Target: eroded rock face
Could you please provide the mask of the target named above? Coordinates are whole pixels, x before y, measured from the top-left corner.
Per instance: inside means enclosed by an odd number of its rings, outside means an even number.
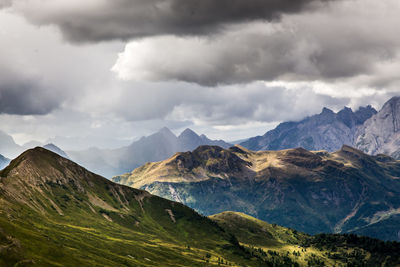
[[[286,122],[281,124],[276,128],[266,133],[265,135],[252,138],[245,142],[240,144],[248,149],[257,150],[277,150],[294,148],[298,147],[302,147],[309,150],[326,150],[332,152],[340,149],[343,144],[353,145],[359,127],[361,127],[365,121],[375,114],[376,110],[370,106],[365,107],[361,107],[355,112],[346,107],[337,113],[331,110],[326,108],[319,114],[306,118],[299,122]]]
[[[385,104],[379,112],[366,121],[362,127],[358,130],[355,144],[356,147],[369,154],[375,155],[378,154],[385,154],[390,155],[396,158],[400,158],[400,97],[394,97],[387,102]]]

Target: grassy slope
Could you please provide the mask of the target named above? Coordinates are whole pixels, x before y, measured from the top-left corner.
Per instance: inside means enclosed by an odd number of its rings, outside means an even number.
[[[35,149],[25,153],[11,163],[9,167],[0,173],[0,266],[23,266],[27,265],[50,266],[152,266],[161,264],[165,266],[203,266],[208,261],[211,266],[219,258],[236,265],[252,265],[257,266],[260,260],[256,257],[252,257],[238,245],[233,237],[208,218],[199,215],[186,206],[151,195],[146,192],[118,185],[85,170],[77,165],[43,149]]]
[[[236,212],[225,212],[209,216],[229,232],[237,236],[238,240],[254,254],[263,257],[273,265],[280,266],[286,265],[294,267],[296,263],[302,266],[400,266],[400,256],[398,252],[400,249],[400,243],[392,242],[384,242],[375,239],[364,237],[359,237],[352,235],[343,235],[323,234],[314,236],[310,236],[291,229],[269,224],[265,222],[244,214]]]

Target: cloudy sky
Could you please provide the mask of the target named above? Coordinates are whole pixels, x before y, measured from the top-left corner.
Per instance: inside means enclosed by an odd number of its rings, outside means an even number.
[[[125,0],[0,0],[0,129],[10,134],[20,144],[33,140],[59,142],[64,149],[74,149],[92,146],[116,147],[168,125],[177,134],[187,126],[212,138],[234,140],[261,134],[282,121],[299,119],[319,112],[325,106],[337,111],[346,105],[356,109],[361,105],[371,104],[378,109],[393,95],[400,95],[400,1],[395,0]]]

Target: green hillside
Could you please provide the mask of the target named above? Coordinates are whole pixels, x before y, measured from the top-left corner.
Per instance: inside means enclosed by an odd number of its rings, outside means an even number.
[[[235,238],[209,219],[198,214],[184,205],[160,198],[143,191],[115,184],[86,170],[70,161],[42,148],[37,148],[27,151],[13,161],[0,175],[0,266],[170,266],[194,266],[215,265],[222,260],[235,266],[258,266],[262,263],[259,258],[252,256],[238,244]]]
[[[242,244],[250,250],[252,254],[262,258],[272,266],[400,266],[400,243],[394,242],[384,242],[379,240],[366,237],[360,237],[353,235],[323,234],[312,236],[304,234],[292,229],[286,228],[276,225],[272,225],[242,213],[234,212],[225,212],[210,216],[210,217],[230,233],[234,234]]]
[[[277,151],[251,151],[238,146],[227,149],[214,146],[202,146],[191,152],[178,153],[164,161],[146,164],[129,173],[112,178],[115,182],[146,190],[153,194],[182,203],[205,215],[210,215],[229,210],[243,212],[260,219],[311,234],[324,232],[337,233],[356,233],[387,240],[400,240],[400,162],[384,155],[369,156],[356,149],[346,146],[334,153],[323,151],[308,151],[302,148]]]

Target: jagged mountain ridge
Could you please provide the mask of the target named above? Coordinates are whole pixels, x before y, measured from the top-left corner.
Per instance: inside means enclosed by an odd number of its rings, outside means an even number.
[[[361,107],[355,112],[346,107],[337,113],[325,107],[321,113],[304,119],[298,122],[286,122],[282,123],[272,130],[261,136],[254,137],[240,144],[245,147],[252,150],[277,150],[301,147],[310,150],[325,150],[332,152],[340,149],[343,144],[353,145],[355,140],[358,128],[369,118],[373,115],[377,113],[375,109],[370,106]]]
[[[0,261],[0,265],[5,266],[23,265],[44,266],[62,265],[67,266],[152,266],[161,264],[165,266],[186,266],[207,265],[204,259],[206,254],[210,255],[209,260],[214,261],[218,258],[240,265],[259,266],[260,262],[259,258],[245,259],[250,255],[242,249],[234,238],[215,223],[181,204],[154,196],[145,191],[139,190],[116,184],[85,169],[69,160],[43,148],[38,147],[27,151],[11,162],[9,166],[0,172]]]
[[[8,158],[13,159],[19,155],[25,150],[30,149],[36,147],[43,147],[60,155],[64,157],[68,158],[68,155],[64,151],[54,144],[50,143],[45,145],[37,141],[31,141],[20,146],[21,145],[16,144],[12,136],[0,130],[0,155],[4,155],[5,160],[0,158],[0,163],[0,169],[6,167],[10,161]],[[7,164],[5,165],[1,165],[2,164]]]
[[[379,112],[378,112],[370,106],[361,107],[355,113],[347,107],[336,113],[326,108],[319,114],[304,119],[298,122],[284,122],[274,129],[261,136],[254,137],[240,144],[248,149],[257,150],[276,150],[303,147],[310,150],[326,150],[331,152],[339,149],[343,145],[348,145],[353,146],[371,155],[386,154],[400,160],[400,96],[392,98],[385,103]]]
[[[220,140],[210,140],[204,135],[199,136],[193,131],[189,129],[184,130],[178,137],[167,128],[165,127],[156,133],[146,137],[143,137],[139,140],[134,142],[129,146],[118,149],[111,150],[109,149],[105,150],[94,148],[83,151],[69,151],[67,152],[71,159],[89,169],[106,177],[111,177],[115,175],[127,172],[148,162],[165,160],[177,152],[186,151],[190,151],[201,145],[216,145],[227,148],[232,145]]]
[[[360,233],[378,238],[400,240],[400,199],[396,196],[400,195],[400,162],[384,155],[370,156],[354,148],[343,146],[338,152],[330,153],[325,151],[313,152],[301,148],[278,151],[251,151],[237,145],[227,150],[216,146],[201,146],[192,152],[178,153],[169,159],[161,162],[149,163],[129,173],[114,177],[113,181],[134,187],[144,189],[154,194],[183,203],[205,215],[209,215],[228,210],[243,212],[260,219],[309,233],[327,232],[350,233]]]

